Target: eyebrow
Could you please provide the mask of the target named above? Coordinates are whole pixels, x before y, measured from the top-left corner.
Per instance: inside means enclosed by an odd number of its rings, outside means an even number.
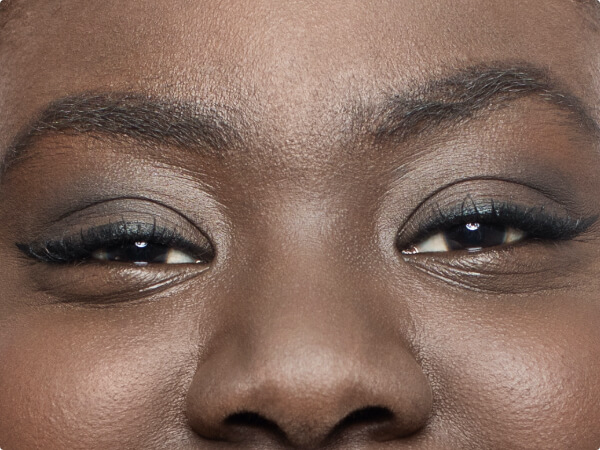
[[[567,115],[571,122],[595,138],[600,138],[600,126],[582,100],[565,88],[551,76],[548,70],[523,64],[507,66],[473,66],[455,73],[448,77],[434,80],[402,94],[392,95],[373,113],[371,132],[376,141],[391,141],[401,142],[415,136],[424,134],[442,127],[447,128],[462,124],[482,111],[500,109],[519,99],[535,97]]]
[[[374,138],[376,142],[401,141],[433,131],[454,127],[474,117],[481,111],[503,107],[518,99],[535,96],[568,115],[572,122],[600,139],[600,127],[583,102],[553,79],[547,70],[521,64],[520,65],[474,66],[455,72],[449,76],[433,80],[398,94],[388,95],[385,101],[353,118],[361,123],[360,130]],[[169,144],[187,148],[201,148],[205,151],[220,154],[243,145],[239,123],[231,118],[232,114],[223,109],[133,93],[85,93],[56,100],[47,106],[12,142],[0,167],[0,181],[14,163],[27,157],[28,151],[37,138],[55,134],[70,134],[77,135],[94,133],[118,137],[126,137],[159,145]]]
[[[119,138],[130,138],[140,142],[159,145],[172,145],[188,148],[202,149],[206,152],[222,153],[236,146],[242,140],[237,128],[232,124],[231,113],[224,110],[195,103],[188,103],[166,98],[155,98],[142,94],[113,92],[111,93],[86,93],[62,98],[52,102],[19,133],[8,148],[6,155],[0,166],[0,179],[17,161],[26,158],[29,149],[35,141],[45,136],[61,134],[74,135],[96,134]]]

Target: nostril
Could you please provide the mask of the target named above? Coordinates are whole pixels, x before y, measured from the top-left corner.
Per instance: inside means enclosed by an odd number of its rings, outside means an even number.
[[[355,425],[377,423],[394,420],[394,414],[388,409],[384,407],[366,407],[352,412],[345,417],[335,426],[334,430],[350,427]]]
[[[242,411],[230,415],[224,420],[224,424],[229,427],[251,429],[268,434],[280,441],[286,441],[287,437],[283,430],[273,421],[257,413],[249,411]]]
[[[381,434],[385,433],[385,429],[395,421],[395,414],[388,408],[376,406],[372,406],[355,410],[347,415],[337,423],[329,434],[329,440],[334,440],[338,439],[344,434],[352,430],[359,430],[362,432],[377,432],[377,434]]]
[[[273,421],[268,419],[257,413],[252,412],[248,411],[244,411],[235,413],[228,416],[225,420],[225,424],[231,426],[241,426],[261,428],[268,429],[272,431],[276,430],[281,431],[278,425]]]
[[[373,406],[355,410],[348,414],[335,425],[327,435],[325,441],[330,443],[340,442],[350,434],[367,434],[378,440],[386,440],[388,434],[395,421],[395,415],[389,408]],[[287,435],[276,422],[267,418],[260,414],[250,411],[242,411],[230,415],[222,422],[236,434],[235,429],[248,437],[248,433],[255,435],[257,433],[265,437],[268,435],[283,445],[289,445],[290,441]]]

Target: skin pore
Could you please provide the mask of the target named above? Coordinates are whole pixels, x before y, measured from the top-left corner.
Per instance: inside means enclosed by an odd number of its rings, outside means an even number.
[[[293,1],[17,1],[4,0],[0,9],[0,321],[0,447],[4,449],[209,449],[216,448],[597,449],[600,445],[600,175],[600,36],[596,3],[565,0],[522,2],[516,0]]]

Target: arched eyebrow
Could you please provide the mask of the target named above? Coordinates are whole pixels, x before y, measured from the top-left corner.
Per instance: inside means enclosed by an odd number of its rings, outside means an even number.
[[[522,64],[518,65],[493,65],[469,67],[442,78],[432,80],[401,93],[389,95],[386,100],[351,119],[362,124],[352,132],[366,133],[377,141],[400,141],[429,132],[435,132],[460,125],[477,114],[506,106],[518,99],[535,96],[560,112],[565,113],[577,130],[583,130],[596,139],[600,138],[600,127],[582,100],[557,83],[546,70]],[[154,98],[138,93],[85,93],[56,100],[47,106],[12,142],[0,167],[0,182],[4,179],[3,175],[18,161],[26,158],[33,143],[44,136],[59,134],[95,134],[130,138],[137,141],[160,145],[174,145],[188,149],[221,154],[244,145],[239,121],[233,121],[226,109],[181,102],[166,98]],[[366,136],[350,136],[352,140]]]
[[[139,142],[157,145],[171,145],[205,152],[222,153],[239,146],[242,139],[230,117],[231,113],[215,106],[184,102],[169,98],[158,98],[136,93],[112,92],[102,93],[83,93],[58,99],[46,106],[13,140],[0,167],[0,179],[15,163],[26,158],[33,143],[46,136],[55,135],[80,135],[91,134],[116,138],[129,138]]]
[[[368,119],[372,124],[372,133],[377,141],[393,140],[402,141],[421,134],[459,125],[481,112],[498,110],[519,99],[530,97],[538,98],[566,116],[575,125],[596,138],[600,139],[600,126],[584,102],[554,79],[548,70],[524,64],[518,65],[497,65],[473,66],[457,72],[447,77],[430,81],[404,93],[389,96],[384,104],[375,109],[374,118]]]

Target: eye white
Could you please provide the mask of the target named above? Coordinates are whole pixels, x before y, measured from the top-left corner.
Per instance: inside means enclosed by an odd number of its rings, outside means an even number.
[[[447,242],[445,232],[439,232],[423,240],[402,252],[404,254],[431,253],[450,252],[450,248]],[[525,232],[515,228],[507,227],[506,232],[501,245],[513,243],[517,242],[525,238]],[[477,224],[467,224],[466,227],[472,231],[478,228]],[[477,249],[478,251],[482,249]]]
[[[106,261],[110,260],[110,257],[108,252],[104,249],[100,249],[95,251],[91,254],[92,258],[97,260]]]
[[[188,254],[179,250],[173,249],[169,249],[167,255],[165,259],[165,264],[190,264],[197,263],[200,262]]]
[[[443,232],[435,234],[413,246],[409,249],[402,252],[408,254],[424,253],[437,252],[445,252],[450,250],[448,246]]]
[[[166,253],[164,261],[162,264],[193,264],[202,262],[187,253],[176,249],[168,249]],[[118,261],[111,252],[105,249],[100,249],[92,252],[92,258],[101,261]],[[136,242],[135,246],[139,248],[146,248],[149,244],[145,242]],[[147,261],[131,261],[138,266],[145,266],[149,264]]]
[[[522,231],[514,228],[509,227],[507,230],[505,240],[505,244],[517,242],[525,238],[525,232]]]

